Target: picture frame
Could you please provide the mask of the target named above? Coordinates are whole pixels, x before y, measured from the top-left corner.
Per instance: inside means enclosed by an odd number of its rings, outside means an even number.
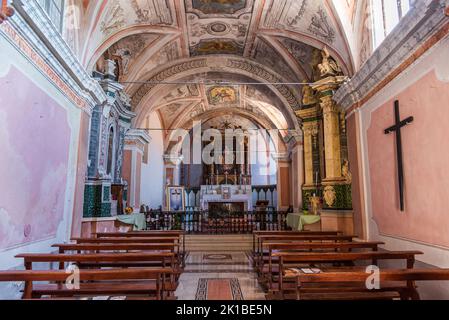
[[[168,211],[175,212],[180,212],[185,211],[185,205],[186,201],[185,196],[185,187],[177,186],[170,186],[166,188],[166,203]]]

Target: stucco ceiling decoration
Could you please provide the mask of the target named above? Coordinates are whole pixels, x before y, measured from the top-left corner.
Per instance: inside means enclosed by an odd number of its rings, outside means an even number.
[[[350,52],[337,15],[330,0],[102,0],[103,5],[98,5],[98,16],[92,24],[91,49],[86,49],[87,54],[92,53],[93,66],[97,65],[98,71],[102,72],[98,57],[116,58],[120,71],[120,81],[126,81],[125,90],[130,95],[133,108],[138,114],[136,121],[137,127],[149,112],[158,111],[166,129],[206,114],[220,115],[230,111],[246,112],[249,116],[262,119],[272,127],[298,129],[299,125],[293,111],[301,107],[301,87],[274,83],[312,81],[316,79],[316,65],[322,61],[320,51],[326,46],[345,72],[350,75],[352,69]],[[225,85],[177,85],[157,84],[158,82],[216,80],[232,82]],[[239,77],[244,77],[248,81],[262,83],[258,86],[231,85]],[[224,74],[223,78],[216,78],[213,74]]]
[[[194,56],[212,54],[230,54],[243,55],[245,45],[253,10],[254,0],[185,0],[188,30],[188,38],[191,55]]]

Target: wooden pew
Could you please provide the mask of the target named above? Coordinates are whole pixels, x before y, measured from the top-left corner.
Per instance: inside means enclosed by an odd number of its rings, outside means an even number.
[[[264,235],[260,236],[257,236],[257,254],[254,258],[254,265],[257,272],[260,272],[260,267],[258,264],[268,252],[264,252],[263,248],[265,243],[274,242],[279,242],[281,241],[286,243],[289,242],[293,243],[294,242],[335,242],[333,243],[342,242],[352,242],[355,236],[332,235]]]
[[[15,257],[20,258],[24,260],[24,265],[26,270],[33,270],[33,263],[59,263],[59,268],[64,269],[66,263],[75,263],[81,269],[123,268],[170,268],[172,271],[168,279],[164,278],[163,287],[172,296],[177,288],[177,280],[180,273],[180,269],[178,269],[174,253],[114,253],[92,254],[20,254]],[[52,291],[52,287],[47,286],[43,287],[41,285],[38,292]]]
[[[381,252],[375,251],[370,252],[326,252],[322,253],[312,252],[299,253],[291,252],[279,252],[273,253],[273,256],[279,258],[278,271],[278,281],[277,289],[274,283],[271,290],[280,292],[282,295],[286,289],[284,286],[284,276],[289,268],[320,263],[334,264],[337,263],[348,263],[353,264],[357,261],[371,261],[372,265],[377,265],[379,260],[402,260],[406,261],[407,269],[412,269],[415,262],[415,256],[423,253],[419,251],[385,251]],[[270,276],[274,278],[273,274]]]
[[[256,244],[256,239],[258,236],[275,235],[281,235],[279,236],[288,235],[329,235],[333,236],[342,235],[343,233],[339,231],[253,231],[252,237],[253,247],[253,254],[256,254],[257,247]]]
[[[115,238],[113,237],[123,238],[127,237],[134,238],[145,237],[143,238],[154,237],[178,237],[181,239],[177,242],[182,243],[182,249],[181,253],[183,261],[185,257],[185,231],[177,230],[165,230],[163,231],[132,231],[124,233],[117,232],[99,233],[95,234],[95,238]]]
[[[78,244],[140,244],[162,244],[164,243],[177,245],[177,253],[180,264],[184,267],[184,256],[180,251],[179,244],[180,246],[179,240],[180,241],[179,237],[173,236],[171,237],[121,237],[99,238],[72,238],[71,240],[76,242]]]
[[[55,244],[51,247],[58,248],[59,253],[65,253],[69,251],[74,251],[80,253],[90,252],[97,253],[108,251],[124,251],[128,252],[133,251],[146,251],[169,252],[176,253],[177,251],[178,244],[170,243],[119,243],[115,244],[101,243],[94,243],[90,244]]]
[[[379,275],[380,281],[380,290],[368,290],[366,287],[366,280],[371,275],[363,271],[352,271],[324,272],[317,274],[308,274],[300,273],[297,277],[297,298],[302,300],[307,299],[319,300],[326,299],[358,299],[361,297],[373,298],[373,294],[392,291],[396,291],[403,300],[411,299],[416,301],[420,299],[416,284],[417,281],[449,281],[449,269],[415,269],[397,270],[391,269],[381,270]],[[319,287],[311,288],[306,285],[319,285]],[[341,288],[340,283],[345,283],[346,287]],[[403,282],[399,286],[397,282]]]
[[[88,243],[179,243],[179,237],[111,237],[109,238],[72,238],[71,240],[79,244]]]
[[[155,266],[164,268],[169,267],[173,269],[173,272],[178,272],[174,253],[167,252],[153,253],[146,253],[140,252],[138,253],[108,253],[86,254],[22,254],[16,255],[16,258],[23,259],[26,270],[32,270],[32,264],[41,262],[56,263],[60,263],[60,268],[62,267],[61,263],[76,263],[80,268],[87,267],[103,268],[112,267],[118,268],[139,267],[153,267]]]
[[[28,270],[20,271],[0,271],[0,282],[25,282],[25,287],[23,299],[28,299],[39,298],[50,293],[55,297],[97,296],[102,295],[113,295],[117,296],[136,295],[143,296],[160,300],[164,300],[166,295],[163,278],[173,271],[169,268],[156,268],[148,269],[120,269],[98,270],[80,270],[79,274],[80,284],[80,289],[75,289],[71,290],[64,285],[70,275],[63,270],[43,271]],[[52,282],[48,285],[42,284],[34,285],[33,282]],[[50,289],[41,292],[39,288]]]
[[[263,257],[259,263],[260,275],[260,282],[268,282],[268,287],[271,287],[271,285],[273,270],[273,263],[280,261],[277,256],[272,256],[276,251],[289,252],[318,252],[316,251],[323,252],[329,251],[338,252],[350,252],[355,249],[368,249],[372,251],[378,251],[378,246],[385,244],[382,242],[357,242],[335,243],[295,243],[297,242],[289,243],[282,243],[278,242],[264,244],[264,252],[266,248],[269,255]]]

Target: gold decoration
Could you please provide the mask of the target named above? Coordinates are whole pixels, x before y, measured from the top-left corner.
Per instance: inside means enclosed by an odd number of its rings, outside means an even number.
[[[347,184],[351,184],[352,182],[352,175],[349,169],[349,161],[345,159],[342,168],[342,175],[345,179]]]
[[[320,202],[321,202],[319,197],[315,196],[311,196],[310,199],[311,207],[313,215],[318,215],[319,211]]]
[[[302,82],[304,83],[302,91],[302,95],[303,97],[302,102],[304,106],[306,106],[318,103],[318,100],[316,99],[314,91],[310,85],[304,84],[308,82],[305,80]]]
[[[336,193],[334,187],[330,186],[328,186],[324,188],[324,199],[326,203],[329,207],[332,207],[334,205],[336,198]]]
[[[322,56],[322,63],[318,65],[318,68],[320,72],[321,77],[332,76],[340,75],[343,73],[341,68],[340,68],[335,60],[331,57],[327,48],[328,47],[324,47],[323,51],[321,52]]]

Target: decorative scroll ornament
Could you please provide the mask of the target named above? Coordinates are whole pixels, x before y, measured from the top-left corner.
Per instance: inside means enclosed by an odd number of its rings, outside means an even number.
[[[1,24],[9,18],[13,16],[15,12],[14,9],[8,6],[8,2],[7,0],[3,0],[1,1],[0,18],[0,24]]]
[[[326,186],[324,190],[324,199],[326,203],[329,207],[332,207],[334,204],[336,200],[336,193],[334,187],[330,186]]]
[[[342,70],[338,65],[336,61],[331,57],[327,48],[325,46],[322,52],[322,63],[318,65],[320,72],[321,77],[332,76],[338,76],[343,74]]]

